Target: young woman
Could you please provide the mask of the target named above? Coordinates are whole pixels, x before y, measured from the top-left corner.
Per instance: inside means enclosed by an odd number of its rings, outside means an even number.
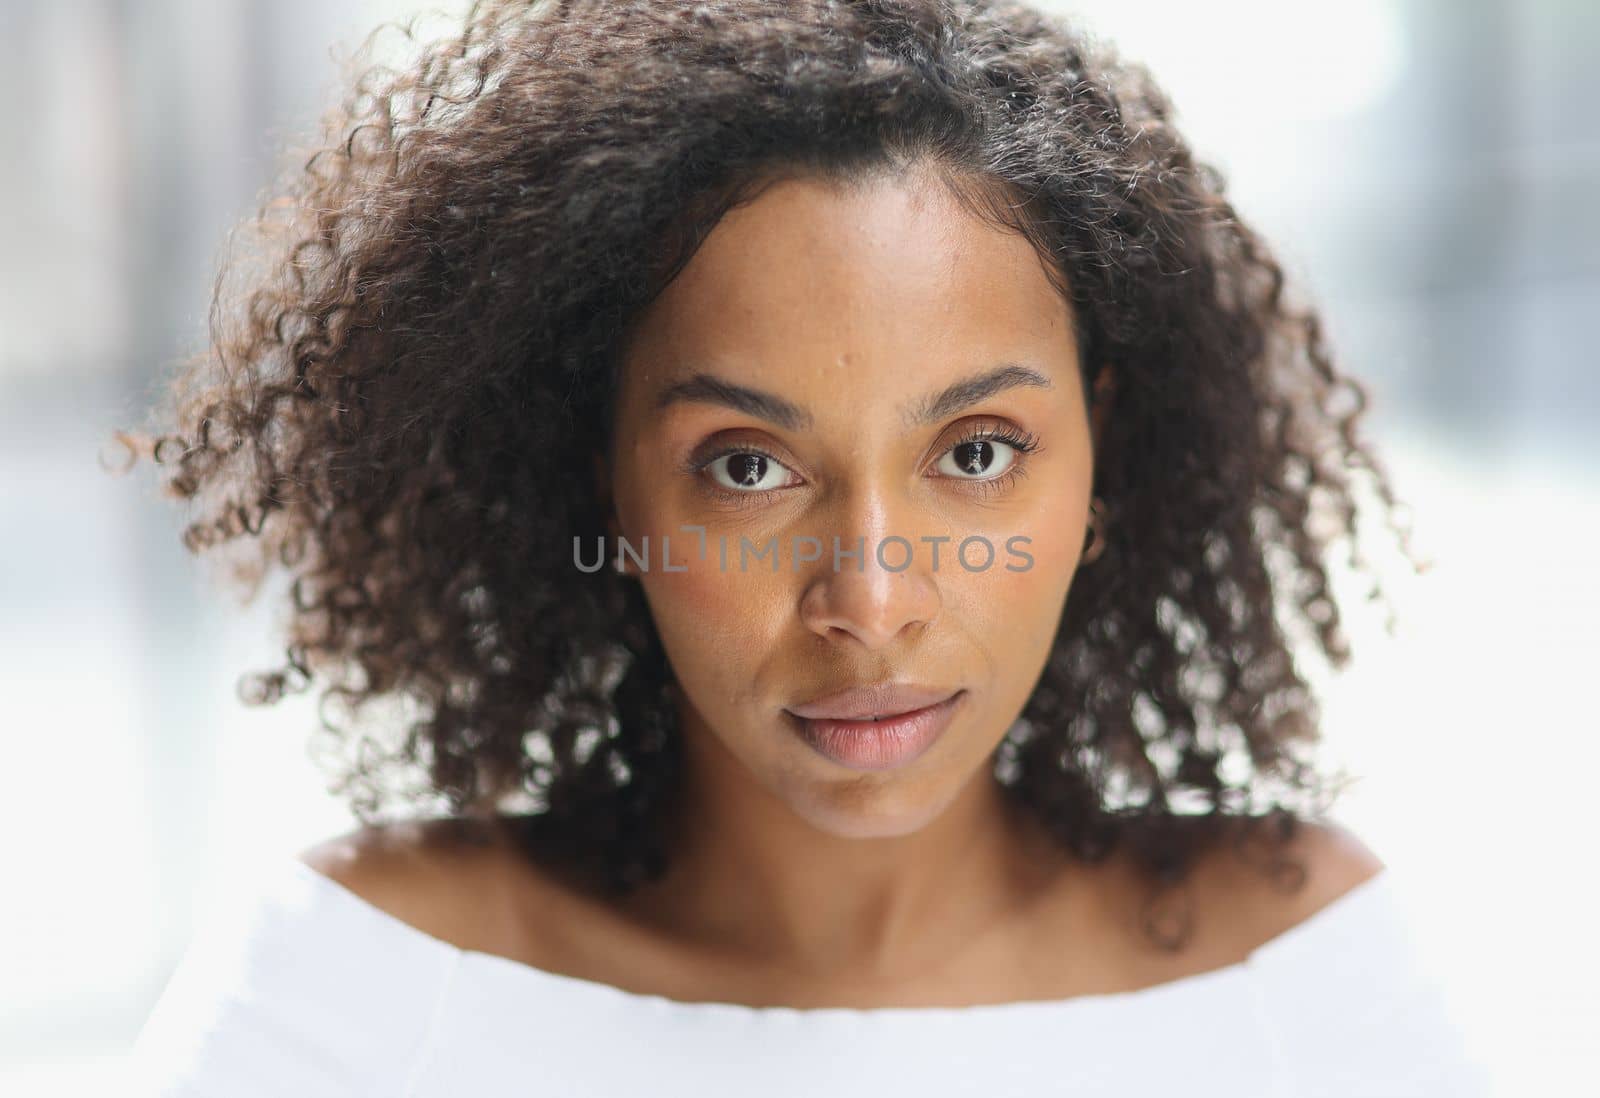
[[[265,870],[247,905],[204,929],[145,1026],[134,1058],[144,1087],[160,1095],[785,1094],[1470,1095],[1477,1078],[1413,952],[1382,861],[1325,814],[1338,784],[1316,767],[1317,707],[1296,658],[1349,658],[1324,557],[1355,538],[1357,484],[1395,506],[1381,470],[1354,432],[1364,390],[1331,367],[1314,313],[1287,305],[1279,266],[1189,150],[1147,74],[1029,6],[983,0],[479,3],[458,38],[429,48],[412,70],[366,74],[318,152],[259,218],[266,260],[219,299],[212,348],[177,381],[165,424],[126,439],[169,471],[169,489],[201,507],[186,544],[250,547],[243,578],[289,577],[293,611],[285,666],[249,680],[257,703],[322,680],[328,730],[356,746],[340,777],[361,826]],[[383,809],[407,801],[444,808],[408,821]],[[405,702],[360,725],[374,699]]]

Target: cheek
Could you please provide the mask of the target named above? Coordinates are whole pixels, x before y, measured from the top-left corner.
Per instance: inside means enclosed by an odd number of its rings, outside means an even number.
[[[709,713],[743,703],[758,686],[761,656],[778,644],[783,625],[786,592],[780,589],[784,576],[765,575],[756,569],[742,575],[734,565],[721,571],[716,537],[708,536],[704,560],[700,559],[699,540],[692,531],[669,536],[671,566],[685,571],[664,571],[660,548],[652,538],[649,572],[639,578],[664,645],[677,677]]]
[[[754,563],[746,575],[737,569],[737,538],[733,539],[727,571],[722,569],[717,530],[683,529],[706,520],[685,514],[672,492],[626,491],[619,493],[619,513],[624,523],[624,533],[637,554],[644,555],[644,539],[648,536],[648,561],[643,574],[636,574],[676,676],[706,713],[726,712],[756,690],[761,653],[771,650],[783,622],[783,574],[769,575]],[[647,481],[630,481],[631,488]]]
[[[1083,532],[1071,517],[1075,507],[1088,507],[1070,499],[1053,508],[1042,507],[1008,517],[1008,521],[981,532],[995,547],[994,562],[984,571],[968,572],[956,560],[952,571],[940,564],[946,593],[960,600],[962,616],[984,639],[1000,675],[1009,669],[1020,675],[1030,675],[1044,659],[1055,638],[1066,598],[1083,548]],[[981,563],[982,555],[975,546],[967,558],[974,567]]]

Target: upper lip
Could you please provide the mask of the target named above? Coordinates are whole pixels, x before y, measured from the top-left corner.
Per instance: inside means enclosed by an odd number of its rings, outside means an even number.
[[[918,684],[886,682],[851,688],[815,698],[803,704],[788,707],[788,711],[801,718],[842,720],[861,719],[899,715],[943,702],[954,696],[959,689]]]

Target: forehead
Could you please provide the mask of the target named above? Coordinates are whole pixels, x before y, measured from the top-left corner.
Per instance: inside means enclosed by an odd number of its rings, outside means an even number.
[[[1048,277],[1036,249],[1020,235],[969,212],[934,176],[877,179],[850,187],[807,178],[781,179],[724,216],[641,321],[630,355],[646,359],[652,384],[670,384],[709,365],[768,373],[788,368],[852,366],[851,375],[916,368],[922,374],[969,370],[976,363],[1071,353],[1071,309]]]

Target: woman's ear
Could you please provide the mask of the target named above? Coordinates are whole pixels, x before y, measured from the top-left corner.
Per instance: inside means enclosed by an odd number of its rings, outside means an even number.
[[[596,494],[606,515],[607,531],[607,538],[613,542],[619,538],[620,530],[616,518],[612,496],[610,470],[604,454],[597,450],[592,454],[592,468]]]
[[[1105,425],[1115,398],[1116,388],[1116,380],[1109,364],[1101,366],[1092,386],[1090,416],[1091,438],[1094,449],[1098,453],[1100,442],[1104,435]]]

